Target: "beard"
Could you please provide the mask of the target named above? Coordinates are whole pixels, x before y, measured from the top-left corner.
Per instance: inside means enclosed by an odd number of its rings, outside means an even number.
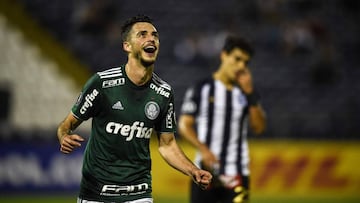
[[[150,66],[154,65],[154,64],[156,60],[151,58],[152,59],[146,59],[143,57],[141,52],[138,52],[136,55],[136,59],[137,57],[141,64],[142,65],[146,68],[150,67]]]
[[[142,58],[140,58],[140,62],[143,66],[147,68],[153,65],[154,65],[155,61],[156,60],[145,60]]]
[[[154,55],[146,55],[149,53],[147,53],[143,50],[139,50],[132,52],[131,58],[133,58],[139,62],[140,64],[146,68],[150,67],[154,65],[157,57],[157,53],[154,53]]]

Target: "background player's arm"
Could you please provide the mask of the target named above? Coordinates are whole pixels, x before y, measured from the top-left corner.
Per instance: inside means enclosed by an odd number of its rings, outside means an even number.
[[[250,72],[249,68],[245,68],[238,74],[237,81],[240,87],[244,92],[247,95],[249,104],[249,111],[250,127],[252,131],[256,134],[260,134],[264,132],[266,127],[266,117],[265,112],[262,107],[257,98],[253,99],[258,95],[253,95],[255,94],[253,85],[252,76],[251,72]]]
[[[264,132],[266,127],[266,120],[265,113],[261,105],[258,103],[258,104],[249,106],[249,111],[250,127],[255,134],[260,134]]]
[[[174,168],[187,175],[192,177],[193,181],[199,185],[202,189],[207,188],[211,181],[212,176],[209,172],[202,170],[195,166],[187,157],[180,148],[177,143],[175,137],[173,133],[161,133],[159,137],[159,151],[161,155],[168,164]]]
[[[195,121],[195,117],[191,115],[184,114],[180,116],[178,125],[179,127],[179,132],[181,136],[193,146],[201,152],[202,157],[202,161],[206,170],[213,170],[213,168],[214,164],[218,163],[218,160],[215,155],[211,152],[207,146],[199,141],[197,134],[194,128]]]
[[[60,146],[60,151],[66,154],[71,153],[76,147],[80,147],[82,143],[79,143],[85,140],[80,136],[76,134],[72,134],[72,131],[76,129],[82,122],[82,121],[78,119],[70,112],[66,118],[61,122],[57,130],[57,136],[59,140]]]

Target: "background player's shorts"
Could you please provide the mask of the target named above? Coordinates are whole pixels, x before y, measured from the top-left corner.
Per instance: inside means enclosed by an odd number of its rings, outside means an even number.
[[[214,177],[212,183],[208,189],[202,190],[199,186],[192,182],[191,189],[191,203],[215,203],[219,202],[226,203],[245,203],[249,201],[249,177],[236,177],[240,179],[237,184],[232,184],[234,180],[224,184],[224,182],[217,177]]]

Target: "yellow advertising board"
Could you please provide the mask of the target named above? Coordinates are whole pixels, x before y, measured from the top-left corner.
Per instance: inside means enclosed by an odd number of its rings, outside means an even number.
[[[360,142],[333,142],[303,141],[250,141],[251,167],[251,192],[253,196],[327,196],[360,197]],[[167,165],[162,159],[157,151],[157,143],[152,141],[153,173],[153,184],[154,196],[168,194],[172,196],[188,196],[190,179]],[[184,151],[190,158],[194,158],[194,149],[186,143],[178,142]]]
[[[251,150],[252,190],[254,194],[258,193],[264,195],[274,195],[309,196],[313,195],[360,196],[360,172],[358,164],[360,161],[360,143],[322,142],[306,142],[265,141],[261,142],[252,142],[250,146]]]

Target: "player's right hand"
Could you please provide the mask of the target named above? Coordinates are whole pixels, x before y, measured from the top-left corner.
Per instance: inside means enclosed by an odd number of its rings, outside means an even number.
[[[212,179],[212,177],[211,173],[205,170],[197,169],[196,170],[191,172],[193,173],[192,175],[193,181],[203,190],[207,189],[211,183]]]
[[[200,150],[202,158],[202,163],[205,170],[212,171],[214,165],[219,163],[219,160],[217,158],[210,150],[207,146],[203,145],[204,146],[201,146]]]
[[[60,143],[60,151],[65,154],[69,154],[70,153],[76,148],[81,146],[81,142],[85,141],[84,140],[82,137],[76,134],[71,134],[73,135],[64,135],[61,140]]]

